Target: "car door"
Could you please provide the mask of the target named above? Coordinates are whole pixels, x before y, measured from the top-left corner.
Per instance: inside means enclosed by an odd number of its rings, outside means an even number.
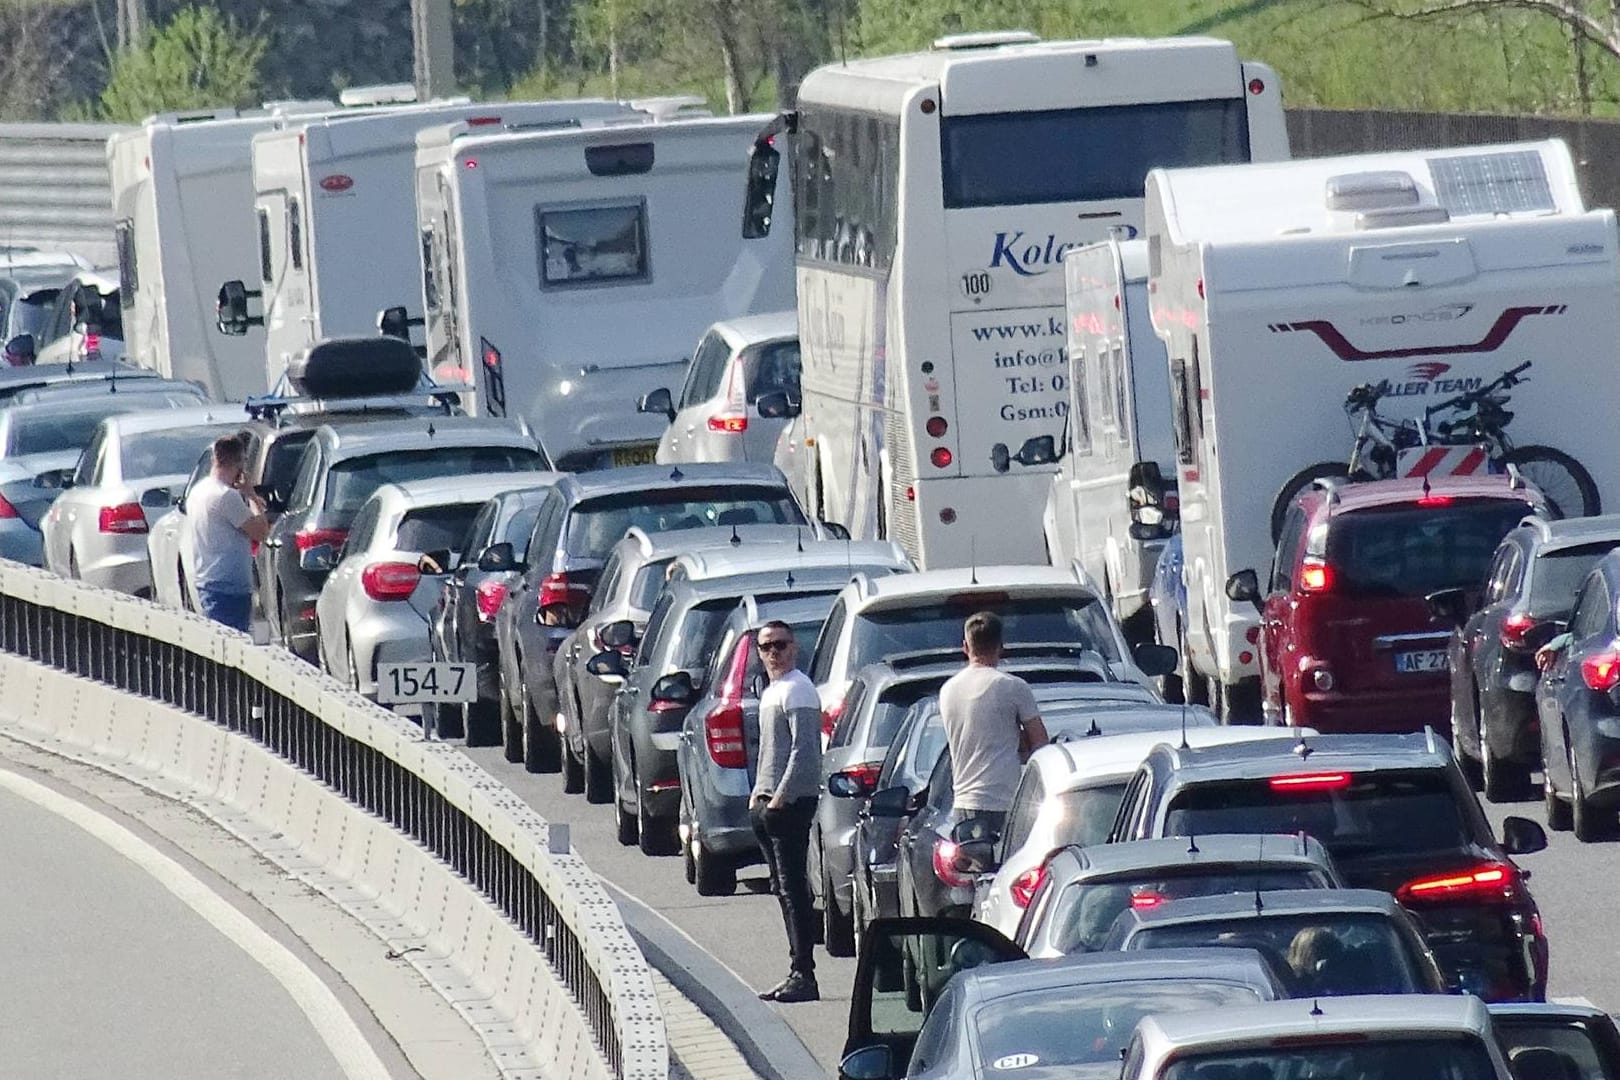
[[[1602,642],[1602,635],[1608,625],[1609,589],[1601,573],[1593,571],[1586,579],[1577,595],[1566,640],[1555,652],[1551,662],[1538,681],[1537,704],[1542,734],[1544,767],[1555,790],[1567,793],[1572,791],[1572,778],[1569,766],[1569,753],[1565,737],[1565,724],[1573,696],[1586,690],[1578,674],[1580,657]]]
[[[886,1060],[886,1068],[870,1070],[842,1069],[850,1075],[897,1078],[905,1076],[920,1029],[949,979],[958,972],[987,964],[1027,959],[1027,953],[990,926],[964,919],[899,918],[873,920],[862,935],[852,990],[844,1057],[859,1053]],[[915,958],[925,955],[940,957],[945,962],[932,973],[921,972]]]
[[[1448,647],[1448,665],[1450,669],[1454,740],[1472,748],[1476,758],[1479,753],[1478,698],[1481,684],[1487,682],[1498,661],[1500,644],[1499,630],[1503,619],[1513,604],[1525,565],[1524,551],[1510,539],[1499,548],[1483,586],[1479,607],[1453,635]]]
[[[1299,606],[1294,590],[1294,580],[1306,533],[1307,515],[1304,509],[1296,504],[1288,511],[1272,564],[1261,613],[1261,662],[1263,703],[1281,712],[1286,692],[1283,676],[1294,650],[1290,642],[1291,621]]]

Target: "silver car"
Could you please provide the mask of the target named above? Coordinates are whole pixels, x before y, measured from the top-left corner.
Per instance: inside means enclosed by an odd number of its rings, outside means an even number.
[[[85,384],[85,396],[54,397],[34,403],[24,403],[35,391],[18,397],[18,403],[0,409],[0,459],[73,451],[75,456],[88,444],[101,420],[109,416],[161,409],[202,406],[207,403],[198,392],[178,390],[160,393],[137,393],[131,389],[110,394],[99,384]]]
[[[423,574],[418,567],[424,553],[450,554],[442,569],[451,570],[473,521],[487,500],[508,490],[534,485],[534,474],[500,473],[449,477],[382,485],[358,511],[340,552],[329,547],[317,557],[333,562],[316,604],[321,665],[367,697],[375,697],[377,664],[430,660],[429,623],[443,586],[438,574]]]
[[[796,401],[800,391],[800,360],[796,312],[778,312],[718,322],[708,330],[698,344],[677,401],[666,388],[651,392],[637,405],[640,411],[668,416],[671,424],[659,442],[656,460],[662,464],[684,461],[770,463],[786,420],[762,418],[756,404],[763,395],[784,394]]]
[[[118,361],[126,354],[117,268],[82,270],[65,284],[57,298],[49,319],[37,337],[37,362],[41,364]]]
[[[212,448],[202,452],[189,478],[178,492],[170,509],[150,526],[147,544],[153,582],[152,599],[162,606],[195,611],[200,609],[193,582],[192,557],[189,545],[183,544],[186,505],[196,484],[212,470]]]
[[[39,474],[72,465],[71,455],[53,454],[36,457],[11,458],[0,462],[0,558],[35,566],[43,566],[43,544],[40,529],[41,519],[61,492],[60,486],[39,483]]]
[[[149,596],[153,584],[146,543],[150,526],[173,506],[200,454],[215,438],[241,430],[247,419],[240,404],[152,411],[109,417],[101,422],[71,474],[59,478],[66,489],[41,521],[46,565],[54,573],[130,594]]]

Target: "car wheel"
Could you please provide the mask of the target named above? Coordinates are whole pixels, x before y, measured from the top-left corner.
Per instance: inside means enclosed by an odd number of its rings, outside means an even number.
[[[1524,765],[1502,761],[1493,754],[1482,726],[1479,732],[1479,768],[1482,792],[1486,800],[1493,803],[1515,802],[1524,798],[1531,785],[1531,770]]]
[[[526,686],[520,687],[520,703],[523,740],[523,761],[526,771],[533,773],[556,773],[561,767],[558,741],[554,726],[541,722],[533,707],[532,701]]]
[[[565,737],[559,732],[563,788],[564,794],[578,794],[585,790],[585,764],[573,751]]]
[[[503,718],[497,703],[475,699],[461,707],[463,734],[467,747],[493,746],[503,741],[502,732]]]
[[[860,880],[852,881],[851,917],[857,959],[859,958],[866,928],[868,922],[863,897],[864,891]],[[892,991],[894,987],[879,987]]]
[[[828,955],[834,957],[851,957],[855,955],[855,936],[852,916],[842,911],[838,904],[823,855],[822,892],[823,943]]]
[[[613,796],[614,789],[609,763],[601,759],[590,746],[587,739],[584,749],[584,792],[587,802],[591,804],[606,804]]]
[[[1549,775],[1544,775],[1544,789],[1545,815],[1548,829],[1555,831],[1569,831],[1572,826],[1570,804],[1556,794]]]
[[[504,685],[497,690],[496,706],[501,730],[501,740],[504,759],[510,763],[517,764],[523,762],[523,733],[517,711],[513,708]]]
[[[277,606],[278,618],[278,635],[280,646],[290,653],[294,651],[292,638],[290,613],[284,596],[278,596]]]
[[[68,576],[70,580],[81,580],[80,570],[76,552],[70,549],[69,553],[68,568]]]
[[[359,694],[360,691],[360,678],[352,647],[346,644],[345,648],[347,676],[349,688]]]
[[[694,877],[693,882],[699,895],[707,897],[733,895],[737,887],[736,867],[731,861],[715,853],[703,844],[700,834],[694,833],[689,843],[692,854]]]
[[[1612,811],[1604,811],[1591,806],[1584,794],[1575,762],[1571,751],[1570,769],[1571,775],[1571,821],[1575,838],[1582,843],[1598,842],[1613,837],[1616,825],[1616,814]]]
[[[681,851],[683,858],[683,872],[686,882],[690,885],[695,885],[696,881],[695,837],[691,828],[691,816],[686,807],[683,799],[681,824],[685,826],[683,837],[681,841]]]
[[[612,758],[611,771],[611,783],[616,835],[619,843],[624,846],[634,846],[638,838],[636,817],[626,812],[622,798],[616,756]]]
[[[639,778],[633,771],[632,780],[637,792],[637,808],[636,819],[638,843],[643,854],[650,856],[661,856],[677,853],[678,833],[675,822],[656,819],[649,815],[647,794],[640,784]]]

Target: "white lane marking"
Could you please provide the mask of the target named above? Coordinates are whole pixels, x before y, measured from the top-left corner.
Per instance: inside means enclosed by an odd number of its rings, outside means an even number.
[[[287,948],[180,864],[122,825],[87,806],[9,770],[0,768],[0,786],[73,824],[143,870],[260,965],[285,989],[327,1046],[343,1073],[352,1080],[390,1080],[390,1073],[332,990]]]

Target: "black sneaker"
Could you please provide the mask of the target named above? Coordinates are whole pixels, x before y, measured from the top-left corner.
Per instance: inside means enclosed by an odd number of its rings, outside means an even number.
[[[779,1003],[794,1003],[816,1001],[820,999],[819,989],[814,974],[794,972],[774,992],[773,999]]]
[[[794,975],[791,973],[774,987],[766,991],[760,992],[757,996],[762,1000],[773,1001],[777,999],[777,995],[792,982]]]

